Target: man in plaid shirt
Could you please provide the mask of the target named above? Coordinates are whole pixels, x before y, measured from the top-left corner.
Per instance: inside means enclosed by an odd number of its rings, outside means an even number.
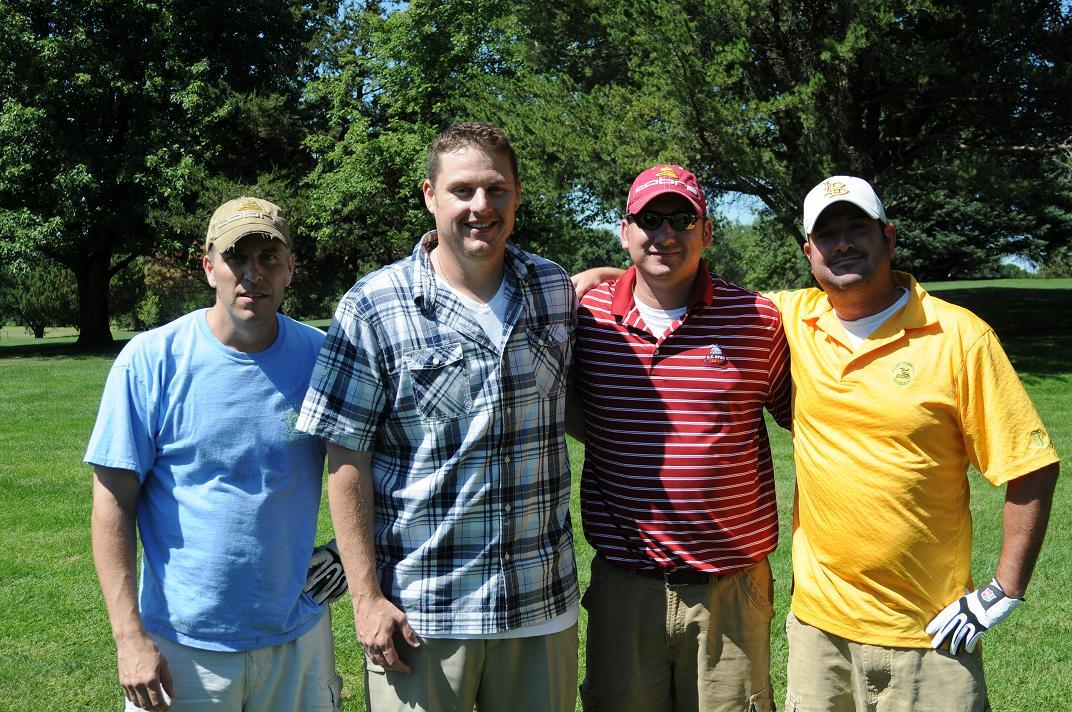
[[[569,511],[570,472],[564,434],[564,408],[571,362],[576,296],[563,268],[508,244],[521,191],[515,155],[503,131],[485,124],[460,124],[447,129],[430,146],[423,194],[437,227],[423,236],[411,256],[362,278],[342,299],[318,359],[297,428],[328,440],[330,508],[352,595],[357,635],[366,651],[366,704],[372,712],[401,709],[447,710],[508,709],[512,712],[575,709],[578,596]]]

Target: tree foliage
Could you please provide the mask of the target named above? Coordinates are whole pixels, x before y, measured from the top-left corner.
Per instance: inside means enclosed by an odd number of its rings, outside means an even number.
[[[185,248],[205,229],[204,192],[197,189],[217,176],[252,184],[261,173],[283,167],[296,182],[310,161],[299,146],[304,123],[298,102],[302,77],[309,67],[309,47],[323,7],[289,0],[257,0],[216,6],[182,0],[94,0],[0,3],[0,24],[6,40],[0,47],[0,248],[6,256],[45,256],[73,270],[78,285],[80,343],[109,342],[107,289],[111,278],[140,255]],[[184,220],[195,213],[199,223],[196,233],[185,229]]]
[[[498,87],[506,100],[497,103],[501,120],[535,137],[548,157],[556,157],[577,191],[590,193],[604,209],[618,204],[630,176],[655,161],[672,160],[692,168],[712,194],[741,193],[760,198],[787,235],[798,234],[802,195],[827,174],[850,173],[869,179],[886,195],[890,214],[901,223],[905,260],[928,276],[968,276],[1012,252],[1041,254],[1072,242],[1067,176],[1058,176],[1053,159],[1068,148],[1071,134],[1072,9],[1058,0],[1033,2],[955,3],[879,0],[842,3],[723,0],[601,0],[597,3],[516,3],[518,38],[502,51],[520,62],[521,70],[505,73]],[[939,261],[928,258],[932,247],[942,253]]]
[[[23,327],[37,339],[43,338],[48,328],[76,325],[77,316],[77,297],[75,281],[71,272],[63,266],[49,260],[41,260],[31,263],[13,263],[0,268],[0,323],[7,321]]]
[[[53,261],[71,269],[78,287],[80,341],[94,344],[108,339],[109,295],[136,295],[136,302],[113,306],[132,322],[158,320],[196,299],[172,299],[151,284],[140,258],[200,281],[197,257],[206,219],[217,203],[244,193],[256,193],[287,208],[292,218],[300,266],[284,307],[297,316],[323,316],[354,278],[406,254],[433,222],[420,197],[426,146],[443,127],[461,120],[486,120],[503,126],[514,139],[524,188],[514,241],[575,269],[624,259],[613,233],[631,177],[654,162],[678,162],[697,173],[713,204],[728,195],[752,195],[765,207],[754,225],[723,230],[710,259],[754,289],[796,285],[807,278],[797,247],[802,196],[831,173],[858,174],[877,185],[900,235],[896,263],[923,278],[997,275],[1004,256],[1018,253],[1060,274],[1072,249],[1072,8],[1061,0],[949,3],[932,0],[792,0],[416,0],[412,1],[242,0],[221,7],[178,0],[18,0],[0,6],[0,260]]]

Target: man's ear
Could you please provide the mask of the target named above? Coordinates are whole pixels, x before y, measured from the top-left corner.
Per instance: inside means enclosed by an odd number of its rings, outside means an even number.
[[[433,214],[435,213],[434,204],[434,190],[431,182],[427,179],[425,179],[422,185],[422,191],[424,198],[426,207],[429,212]]]
[[[891,223],[887,223],[885,228],[884,235],[888,243],[891,256],[892,256],[896,243],[896,230],[895,225]]]
[[[217,287],[216,283],[212,261],[209,255],[207,254],[203,256],[203,267],[206,277],[209,286],[214,289]]]
[[[619,234],[620,240],[620,245],[622,249],[628,251],[628,243],[626,233],[628,226],[628,222],[624,217],[620,223],[620,230]]]
[[[810,257],[812,246],[809,238],[807,236],[801,246],[803,253],[806,257],[810,259]]]
[[[285,287],[289,287],[293,279],[296,263],[296,259],[292,252],[287,254],[289,264],[288,269],[288,276],[286,282]]]

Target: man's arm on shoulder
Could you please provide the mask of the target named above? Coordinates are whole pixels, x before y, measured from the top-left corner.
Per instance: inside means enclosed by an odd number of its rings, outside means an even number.
[[[117,649],[119,679],[127,698],[140,707],[149,710],[166,710],[171,708],[164,700],[161,690],[173,697],[174,691],[167,662],[144,629],[138,608],[136,562],[136,513],[141,484],[134,471],[96,466],[93,488],[93,502],[91,522],[93,556]]]
[[[1052,463],[1028,474],[1007,482],[1003,524],[1004,534],[1002,549],[995,576],[1009,597],[1023,598],[1039,555],[1047,527],[1060,464]]]
[[[792,385],[789,347],[779,318],[777,327],[772,336],[768,367],[768,380],[770,389],[766,407],[780,427],[787,430],[792,430]]]
[[[577,295],[578,299],[582,298],[586,293],[600,284],[605,281],[619,278],[626,271],[617,267],[602,266],[588,269],[572,276],[571,280]]]
[[[371,452],[355,451],[328,442],[329,504],[339,550],[349,584],[354,610],[357,637],[373,662],[393,671],[410,672],[410,667],[405,663],[396,646],[398,636],[412,647],[419,647],[420,640],[403,613],[381,591],[375,565],[376,556],[373,537],[374,495],[371,473]]]

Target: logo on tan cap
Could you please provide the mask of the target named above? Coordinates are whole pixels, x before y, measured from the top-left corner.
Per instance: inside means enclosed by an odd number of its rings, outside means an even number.
[[[223,252],[233,247],[235,243],[243,237],[250,234],[263,234],[282,241],[287,248],[291,250],[291,239],[288,224],[282,210],[276,205],[268,201],[249,196],[244,196],[226,202],[217,208],[211,217],[206,237],[205,248],[207,252],[210,247],[215,247],[217,251]]]

